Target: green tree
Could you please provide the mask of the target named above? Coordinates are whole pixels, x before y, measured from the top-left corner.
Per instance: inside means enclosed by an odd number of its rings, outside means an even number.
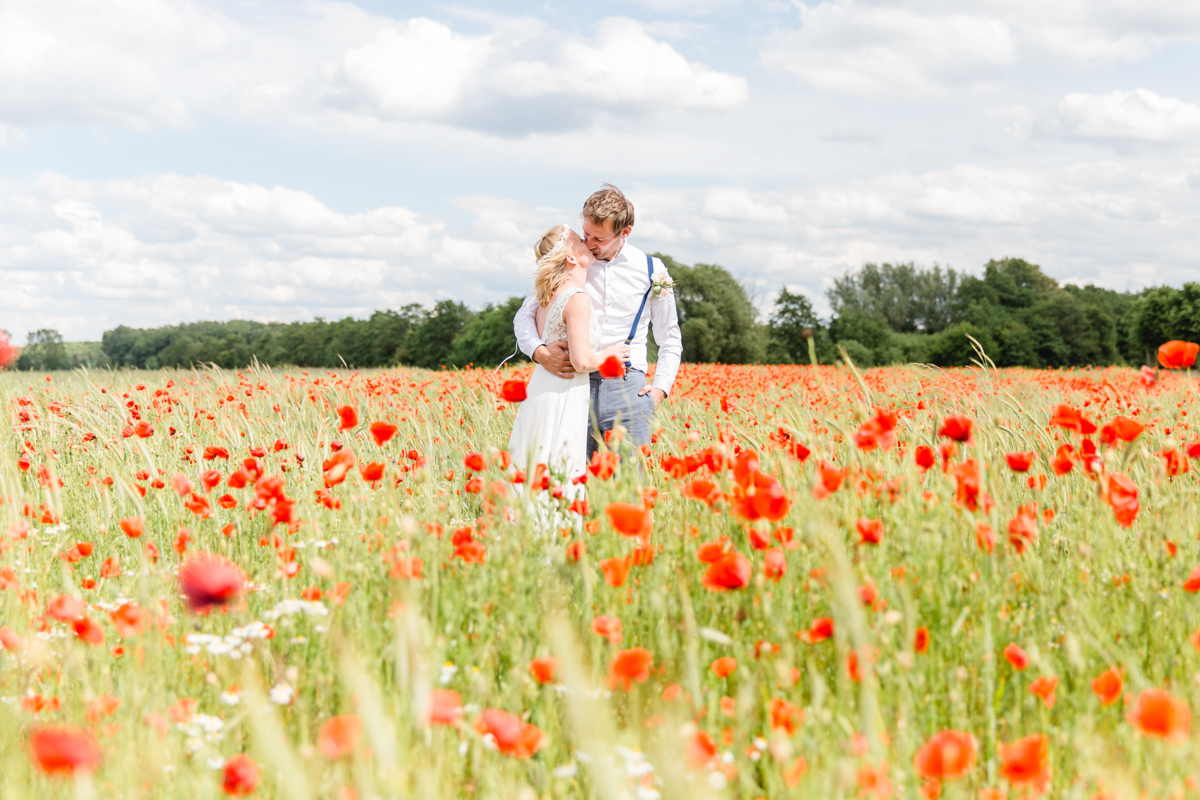
[[[501,305],[488,304],[467,320],[452,343],[449,359],[454,366],[463,367],[472,364],[482,367],[493,367],[513,354],[517,350],[512,320],[524,301],[524,297],[514,296]],[[526,360],[524,354],[518,351],[513,361]]]
[[[473,314],[464,304],[449,300],[442,300],[411,329],[405,343],[402,354],[402,361],[414,366],[431,369],[452,365],[450,357],[454,339],[471,318]]]
[[[777,297],[774,311],[768,323],[768,352],[775,356],[769,360],[793,363],[809,363],[808,340],[805,334],[815,336],[820,324],[809,299],[802,294],[790,292],[785,285]]]
[[[744,287],[722,266],[711,264],[684,265],[662,254],[654,253],[663,261],[675,283],[674,291],[683,344],[683,358],[690,362],[725,363],[761,363],[766,355],[767,343],[766,328],[757,320],[757,313]]]
[[[16,365],[16,369],[44,371],[69,369],[72,365],[62,338],[58,331],[51,329],[40,329],[30,333],[27,338],[27,343]]]

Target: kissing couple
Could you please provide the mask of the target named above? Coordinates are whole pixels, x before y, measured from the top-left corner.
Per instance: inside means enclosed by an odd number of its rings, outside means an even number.
[[[649,444],[655,411],[671,390],[682,356],[682,341],[670,276],[662,262],[626,242],[634,227],[634,207],[619,189],[607,184],[588,198],[581,211],[583,238],[567,225],[556,225],[544,233],[533,249],[537,262],[533,288],[513,320],[518,347],[537,364],[520,407],[508,444],[514,465],[526,472],[540,464],[559,480],[567,497],[582,496],[582,486],[572,480],[582,476],[601,439],[618,424],[624,428],[623,442],[635,448]],[[657,368],[652,384],[647,384],[647,338],[651,324],[659,347]]]

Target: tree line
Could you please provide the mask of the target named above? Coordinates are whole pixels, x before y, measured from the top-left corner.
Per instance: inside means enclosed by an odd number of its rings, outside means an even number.
[[[659,253],[673,277],[686,361],[710,363],[808,363],[810,337],[819,363],[838,363],[843,351],[860,367],[912,362],[962,367],[975,356],[970,339],[976,339],[998,366],[1056,367],[1152,363],[1157,345],[1174,338],[1200,342],[1200,283],[1123,293],[1094,286],[1061,285],[1038,266],[1016,257],[989,261],[980,277],[935,265],[870,263],[835,280],[826,294],[833,313],[828,320],[819,319],[808,296],[782,288],[776,296],[772,314],[763,322],[748,290],[727,269],[715,264],[686,265]],[[258,363],[320,368],[413,366],[431,369],[494,366],[514,352],[512,320],[524,298],[514,297],[476,310],[446,299],[429,308],[418,304],[374,312],[369,318],[279,323],[245,321],[199,322],[149,329],[122,326],[105,332],[100,343],[65,343],[53,329],[33,332],[16,365],[18,369],[46,370],[78,367],[133,367],[151,369],[209,364],[231,369]],[[657,350],[651,339],[651,361]]]

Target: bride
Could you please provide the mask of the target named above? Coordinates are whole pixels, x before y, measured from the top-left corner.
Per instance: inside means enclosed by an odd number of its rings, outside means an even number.
[[[584,289],[588,269],[595,259],[580,237],[565,224],[547,230],[533,249],[538,262],[533,289],[539,306],[536,315],[538,333],[546,345],[566,340],[571,363],[577,373],[573,379],[561,379],[538,364],[527,387],[527,396],[520,406],[510,438],[509,451],[516,467],[526,472],[530,481],[535,479],[530,466],[543,465],[563,484],[566,496],[577,496],[583,492],[568,481],[585,472],[590,392],[589,374],[611,355],[623,362],[629,358],[630,346],[624,343],[614,345],[598,353],[595,349],[600,336],[599,322],[593,317],[590,297]]]

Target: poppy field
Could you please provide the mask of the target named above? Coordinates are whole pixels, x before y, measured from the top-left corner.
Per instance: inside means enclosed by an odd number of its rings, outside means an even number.
[[[7,798],[633,798],[1187,798],[1200,796],[1200,738],[1191,731],[1191,709],[1200,703],[1200,444],[1195,344],[1170,343],[1158,354],[1164,369],[1031,370],[684,365],[649,446],[634,449],[615,430],[582,478],[516,469],[505,449],[529,365],[504,371],[208,371],[0,374],[0,796]]]

